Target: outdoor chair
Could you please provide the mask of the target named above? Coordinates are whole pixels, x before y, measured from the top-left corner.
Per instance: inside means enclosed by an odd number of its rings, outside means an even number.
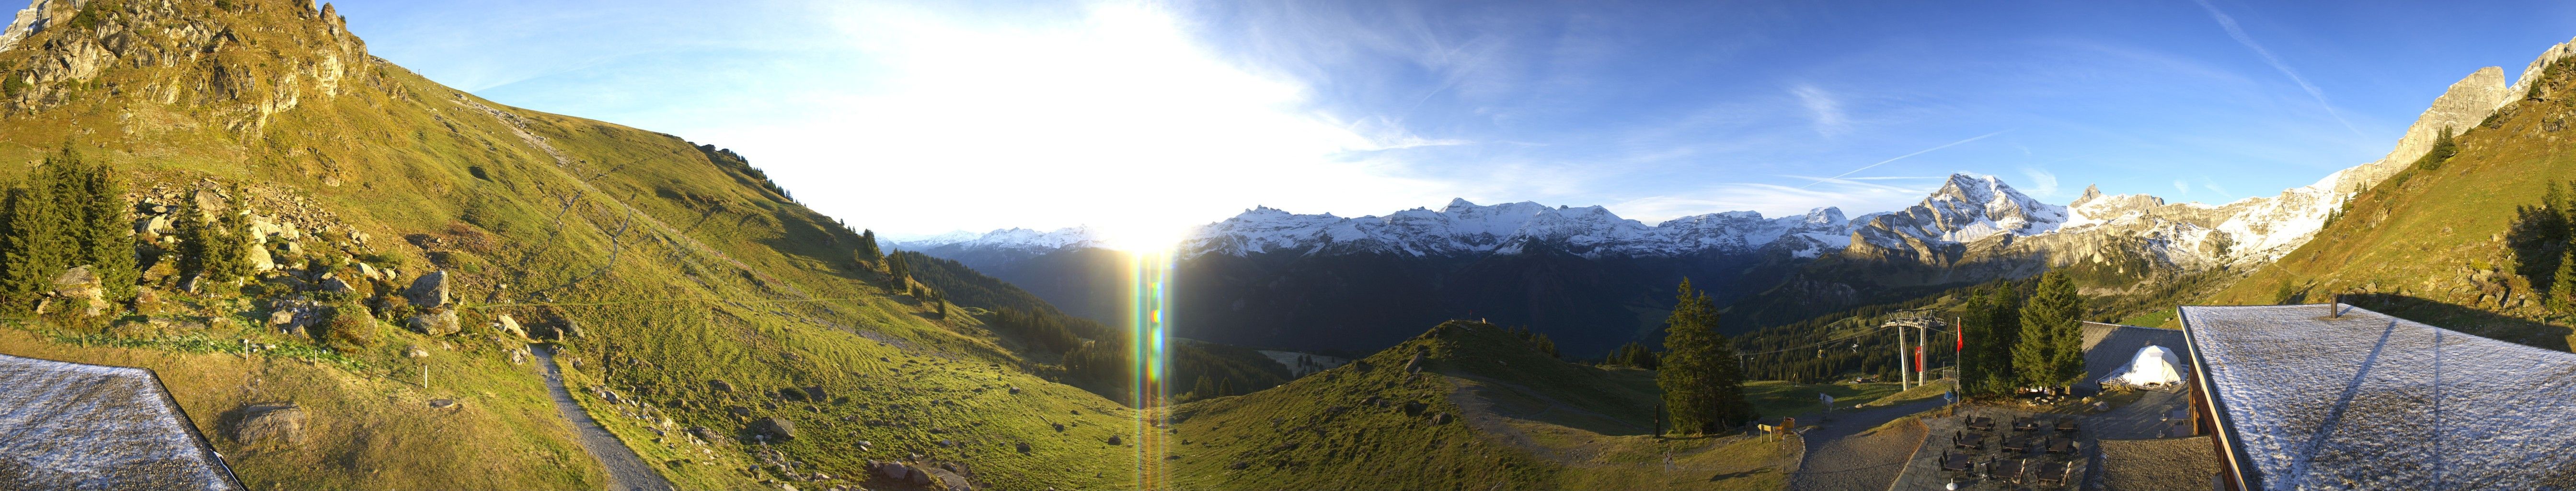
[[[2018,455],[2027,453],[2032,446],[2029,438],[2009,438],[2003,446],[2003,449],[2009,454],[2013,454]]]
[[[2078,430],[2078,424],[2075,418],[2059,418],[2054,428],[2060,432],[2073,432]]]
[[[1966,455],[1956,452],[1946,452],[1941,463],[1941,468],[1946,471],[1967,472],[1973,470],[1973,465]]]
[[[2077,453],[2077,445],[2074,439],[2061,437],[2052,439],[2046,450],[2051,453],[2071,455]]]
[[[2066,462],[2047,462],[2039,468],[2037,481],[2040,486],[2064,486],[2072,471],[2072,466]]]
[[[1990,473],[1989,478],[2015,484],[2025,484],[2024,477],[2027,465],[2027,459],[2012,458],[2000,461],[1994,464]]]
[[[2039,425],[2032,418],[2026,417],[2019,417],[2014,420],[2012,427],[2014,431],[2034,431],[2038,429]]]

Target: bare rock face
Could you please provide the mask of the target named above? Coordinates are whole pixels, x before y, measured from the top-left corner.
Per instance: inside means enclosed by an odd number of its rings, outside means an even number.
[[[453,309],[437,309],[430,312],[414,316],[407,321],[406,326],[413,331],[434,336],[441,336],[454,334],[461,330],[457,316]]]
[[[259,403],[239,409],[241,418],[233,427],[230,432],[235,441],[247,445],[255,445],[265,442],[301,443],[304,439],[304,425],[310,416],[295,403]]]
[[[448,272],[436,271],[416,277],[406,292],[408,299],[413,305],[423,308],[432,308],[446,306],[451,300]]]

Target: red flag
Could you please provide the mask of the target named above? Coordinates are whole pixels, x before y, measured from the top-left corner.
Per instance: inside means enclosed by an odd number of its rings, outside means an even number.
[[[1954,349],[1954,353],[1964,351],[1964,329],[1959,329],[1961,330],[1954,331],[1957,341],[1956,347]]]
[[[1924,347],[1917,345],[1914,349],[1914,355],[1915,368],[1917,372],[1926,372],[1924,362]]]

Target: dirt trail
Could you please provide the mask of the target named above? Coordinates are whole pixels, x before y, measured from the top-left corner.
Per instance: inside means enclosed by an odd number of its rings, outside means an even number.
[[[673,485],[655,471],[638,455],[601,426],[577,404],[565,386],[558,366],[549,347],[541,345],[531,345],[530,349],[545,365],[545,380],[561,415],[575,426],[580,435],[579,442],[608,471],[610,479],[609,488],[619,490],[661,491],[674,489]]]
[[[1837,412],[1832,421],[1808,431],[1805,436],[1807,451],[1796,473],[1791,476],[1788,488],[1792,490],[1887,490],[1900,474],[1926,436],[1920,424],[1902,424],[1874,431],[1878,426],[1897,419],[1939,407],[1943,402],[1935,400],[1870,410]]]

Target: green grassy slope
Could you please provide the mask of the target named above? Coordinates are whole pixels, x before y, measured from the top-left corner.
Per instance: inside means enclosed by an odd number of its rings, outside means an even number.
[[[1454,320],[1378,354],[1259,393],[1191,403],[1172,408],[1172,474],[1187,489],[1630,489],[1671,486],[1677,489],[1775,489],[1794,443],[1744,437],[1658,439],[1650,435],[1656,395],[1650,371],[1579,366],[1546,356],[1496,326]],[[1420,374],[1405,369],[1416,352],[1426,359]]]
[[[2542,307],[2536,286],[2548,284],[2550,272],[2534,265],[2556,265],[2556,248],[2519,247],[2521,208],[2540,206],[2546,185],[2576,178],[2576,160],[2568,152],[2568,119],[2576,116],[2576,72],[2563,63],[2550,68],[2531,97],[2510,104],[2494,118],[2457,136],[2460,153],[2444,162],[2419,164],[2354,197],[2343,214],[2303,247],[2229,287],[2200,300],[2211,304],[2262,304],[2327,301],[2339,294],[2357,305],[2440,326],[2528,345],[2565,350],[2570,342],[2567,318]]]
[[[335,16],[304,3],[276,0],[160,4],[98,0],[87,3],[88,21],[38,33],[0,56],[11,77],[0,134],[0,161],[28,162],[66,143],[123,171],[136,189],[245,189],[253,213],[296,214],[309,225],[359,231],[372,239],[303,240],[312,257],[342,254],[406,272],[399,282],[361,282],[359,295],[396,290],[420,273],[439,268],[454,275],[465,332],[436,338],[387,325],[372,347],[329,354],[303,338],[256,327],[272,300],[310,293],[257,287],[244,297],[183,295],[166,275],[146,285],[167,300],[136,311],[205,328],[108,329],[109,320],[18,319],[19,333],[0,338],[0,352],[155,368],[209,436],[220,434],[221,415],[247,401],[292,400],[314,409],[319,430],[303,445],[253,449],[220,437],[215,442],[253,488],[465,487],[531,489],[599,487],[603,475],[552,411],[535,366],[510,362],[525,343],[487,327],[505,314],[540,331],[576,324],[585,336],[563,340],[565,369],[583,405],[676,483],[693,488],[742,488],[827,475],[864,477],[864,460],[922,457],[968,470],[977,482],[1005,488],[1132,486],[1132,452],[1102,443],[1133,415],[1108,399],[1035,377],[979,320],[900,296],[879,266],[853,260],[855,234],[785,196],[740,158],[667,135],[596,121],[511,108],[449,89],[370,56]],[[794,421],[799,437],[767,446],[741,439],[748,422],[765,416]],[[820,403],[780,398],[789,387],[819,387],[832,398]],[[462,410],[429,414],[421,400],[460,399]],[[401,356],[414,344],[431,353],[424,360]],[[687,433],[694,426],[719,437],[705,443]],[[281,349],[240,350],[242,338]],[[27,166],[8,165],[0,177],[23,174]]]

